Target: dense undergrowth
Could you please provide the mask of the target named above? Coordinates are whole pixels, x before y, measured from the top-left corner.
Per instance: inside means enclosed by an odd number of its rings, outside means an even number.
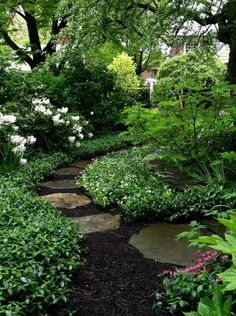
[[[155,219],[178,220],[182,218],[186,219],[198,215],[203,215],[205,211],[209,210],[216,205],[221,205],[222,211],[227,209],[227,205],[235,203],[234,197],[229,194],[235,190],[226,188],[217,183],[204,186],[199,185],[187,188],[182,191],[178,191],[174,188],[168,185],[160,178],[150,171],[143,160],[144,156],[150,151],[150,147],[136,148],[132,149],[110,154],[102,159],[97,160],[87,168],[85,172],[79,180],[78,185],[84,187],[93,198],[95,202],[104,207],[117,203],[121,207],[129,221],[140,219]]]
[[[82,236],[77,234],[73,222],[68,218],[61,216],[59,212],[54,209],[49,202],[44,201],[35,195],[34,192],[45,177],[53,174],[59,166],[69,163],[73,158],[90,157],[94,155],[99,155],[107,151],[120,148],[126,145],[125,141],[113,136],[103,136],[99,140],[87,140],[81,148],[67,154],[63,153],[51,153],[46,155],[40,154],[31,159],[29,163],[18,170],[0,176],[0,237],[1,241],[0,250],[0,315],[35,315],[42,314],[45,306],[55,304],[59,301],[66,301],[69,285],[73,271],[82,264],[83,247],[81,245]]]

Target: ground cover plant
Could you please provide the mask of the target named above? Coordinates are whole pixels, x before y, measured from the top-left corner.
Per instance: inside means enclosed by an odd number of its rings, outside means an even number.
[[[38,197],[32,195],[32,190],[36,188],[45,176],[53,173],[58,166],[69,161],[66,155],[58,153],[49,155],[35,159],[27,165],[22,167],[19,171],[0,177],[0,227],[1,242],[0,293],[0,315],[21,315],[32,314],[37,315],[41,313],[46,305],[54,304],[62,300],[66,301],[66,296],[68,292],[68,285],[71,279],[72,271],[81,265],[82,261],[81,256],[82,251],[81,240],[81,236],[76,233],[74,225],[70,220],[62,216],[47,202],[43,201]]]
[[[69,156],[73,157],[74,159],[85,158],[94,158],[98,156],[103,155],[109,152],[117,151],[127,147],[131,146],[131,144],[130,139],[126,137],[116,133],[112,134],[106,134],[96,135],[92,138],[91,139],[87,139],[83,142],[81,143],[81,147],[78,148],[74,147],[70,147],[70,149],[68,152]]]
[[[107,156],[92,163],[78,181],[78,185],[84,187],[93,198],[95,202],[104,207],[117,203],[123,210],[128,220],[151,218],[173,220],[186,219],[200,214],[217,204],[224,205],[231,202],[235,203],[233,196],[228,199],[225,194],[235,191],[232,189],[226,189],[221,185],[217,184],[205,186],[196,186],[188,188],[182,191],[178,191],[172,187],[168,185],[160,178],[151,172],[146,165],[143,159],[150,150],[149,146],[141,148],[139,147],[133,149],[107,155]],[[227,208],[222,207],[222,211]]]
[[[82,264],[82,258],[83,248],[81,244],[82,237],[76,233],[73,222],[69,219],[64,217],[48,203],[35,196],[34,192],[45,177],[53,174],[59,166],[69,163],[73,158],[90,157],[94,155],[99,155],[105,151],[127,146],[126,140],[117,138],[116,134],[88,140],[79,148],[75,148],[69,153],[58,153],[38,154],[33,156],[28,163],[19,169],[0,176],[0,233],[2,242],[0,247],[1,257],[0,280],[0,315],[7,315],[37,315],[43,312],[44,308],[62,301],[66,301],[68,289],[73,271]]]

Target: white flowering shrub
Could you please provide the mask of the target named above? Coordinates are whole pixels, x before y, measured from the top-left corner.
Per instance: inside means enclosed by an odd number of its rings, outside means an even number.
[[[0,166],[4,166],[10,163],[14,164],[14,165],[19,163],[22,164],[26,164],[27,160],[24,156],[26,152],[28,147],[36,142],[36,138],[33,136],[26,136],[26,137],[19,135],[19,128],[16,124],[17,120],[16,116],[11,114],[4,114],[0,112]]]
[[[49,99],[45,98],[35,98],[32,102],[32,107],[31,111],[27,116],[22,122],[22,128],[26,131],[32,130],[37,140],[34,148],[40,148],[44,150],[50,151],[55,150],[62,150],[72,147],[70,146],[81,147],[81,141],[85,138],[91,138],[93,135],[90,129],[88,122],[84,118],[79,115],[75,114],[69,112],[67,107],[57,108],[50,103]]]

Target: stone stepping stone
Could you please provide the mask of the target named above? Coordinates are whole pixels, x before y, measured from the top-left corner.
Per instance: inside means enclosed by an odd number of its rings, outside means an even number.
[[[56,193],[54,194],[53,194],[41,196],[42,199],[46,200],[51,201],[54,207],[60,208],[73,209],[80,206],[84,206],[90,204],[92,201],[87,197],[83,195],[79,195],[74,193]]]
[[[92,161],[90,160],[81,160],[79,161],[74,162],[70,165],[73,167],[82,168],[80,169],[85,169],[88,165],[92,163]]]
[[[176,242],[176,237],[180,232],[186,231],[190,229],[188,225],[182,224],[176,224],[160,223],[158,224],[154,224],[141,229],[139,233],[132,236],[129,242],[129,244],[135,247],[142,253],[144,257],[148,259],[152,259],[162,263],[174,264],[182,266],[186,266],[191,265],[197,258],[195,253],[197,249],[188,246],[188,241],[185,239],[181,239]]]
[[[75,218],[75,220],[78,224],[78,232],[81,234],[86,234],[96,232],[100,232],[108,230],[115,230],[119,228],[120,226],[121,215],[100,214],[99,215],[95,215],[85,216],[79,218]]]
[[[75,180],[62,180],[60,181],[50,181],[42,183],[41,186],[42,188],[57,189],[73,189],[77,188],[76,183],[75,185]]]
[[[81,174],[82,172],[83,171],[78,168],[74,167],[65,167],[67,168],[62,168],[58,170],[57,169],[56,175],[65,176],[77,176]]]

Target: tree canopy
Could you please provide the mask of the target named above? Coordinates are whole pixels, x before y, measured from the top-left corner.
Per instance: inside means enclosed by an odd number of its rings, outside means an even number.
[[[141,59],[145,60],[149,58],[149,54],[159,48],[159,44],[164,42],[169,44],[173,43],[173,39],[179,36],[189,35],[187,37],[209,38],[210,28],[214,25],[216,36],[220,42],[230,45],[230,55],[228,67],[228,78],[231,83],[236,83],[236,0],[226,0],[220,1],[212,0],[128,0],[124,2],[113,0],[79,0],[75,1],[69,0],[33,0],[10,0],[1,2],[0,7],[1,16],[0,29],[0,35],[8,46],[15,50],[19,56],[33,68],[46,59],[45,54],[52,54],[55,50],[55,44],[54,39],[66,25],[66,31],[63,36],[83,46],[85,50],[93,47],[99,43],[104,43],[110,40],[126,46],[132,51],[138,65],[142,64]],[[29,38],[29,44],[23,49],[12,40],[11,35],[13,31],[12,22],[16,15],[25,21]],[[40,39],[40,30],[48,29],[49,39],[43,48]]]
[[[58,1],[54,0],[36,0],[32,1],[26,0],[21,1],[19,0],[11,0],[9,1],[4,1],[0,3],[0,37],[4,42],[7,45],[13,49],[21,60],[29,64],[32,69],[36,67],[41,62],[45,61],[46,54],[52,54],[55,50],[54,36],[58,35],[61,29],[65,27],[67,23],[66,15],[58,14],[57,11]],[[28,42],[23,46],[18,44],[16,38],[15,33],[19,32],[19,28],[16,28],[16,19],[21,20],[22,25],[27,31]],[[42,41],[41,32],[47,28],[49,35],[48,39],[43,46]]]

